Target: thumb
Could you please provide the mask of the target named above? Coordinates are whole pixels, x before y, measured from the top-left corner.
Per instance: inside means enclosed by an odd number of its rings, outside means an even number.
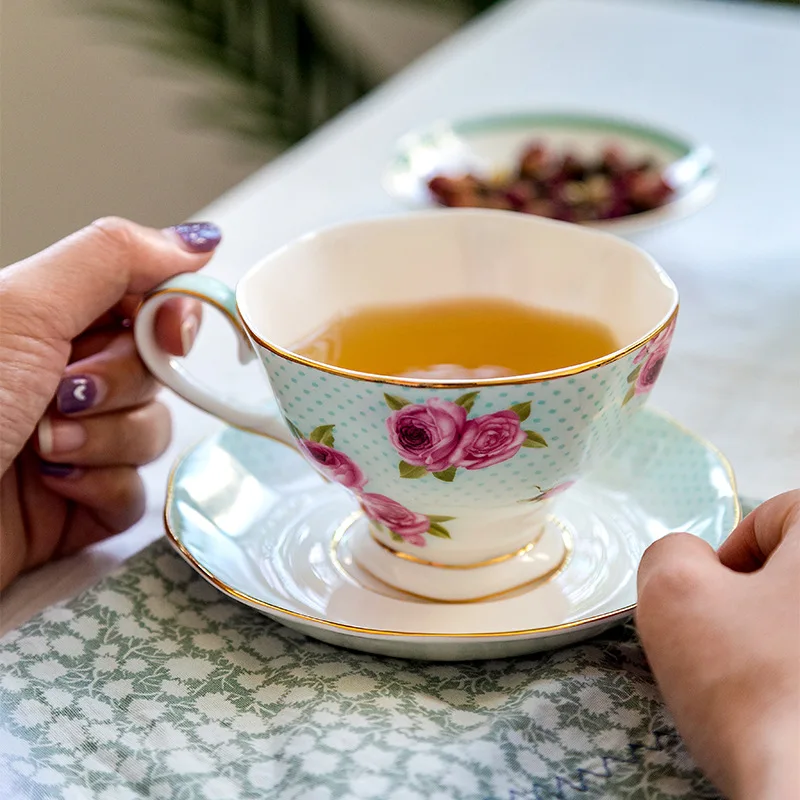
[[[640,562],[637,579],[637,587],[640,595],[652,579],[659,583],[666,582],[677,584],[690,584],[702,579],[708,572],[720,567],[719,559],[711,545],[697,536],[687,533],[672,533],[657,540],[646,549]]]
[[[0,287],[14,297],[18,310],[30,311],[39,320],[46,321],[40,336],[70,341],[127,294],[142,294],[175,274],[196,271],[207,263],[221,238],[220,230],[212,223],[187,223],[161,231],[144,227],[120,218],[109,217],[97,221],[37,254],[0,272]]]
[[[698,537],[687,533],[674,533],[661,538],[649,546],[643,555],[638,572],[637,589],[638,597],[636,615],[638,628],[643,637],[665,625],[673,625],[683,612],[691,614],[698,602],[704,602],[706,595],[717,582],[717,577],[726,573],[711,545]]]

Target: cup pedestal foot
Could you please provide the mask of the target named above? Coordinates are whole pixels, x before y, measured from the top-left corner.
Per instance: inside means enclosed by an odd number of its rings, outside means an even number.
[[[540,521],[527,545],[510,554],[475,564],[446,565],[426,560],[423,549],[418,556],[396,550],[376,539],[368,525],[361,528],[351,543],[353,557],[360,566],[388,585],[419,597],[441,602],[470,602],[492,597],[552,576],[561,569],[572,547],[566,530],[552,518]]]

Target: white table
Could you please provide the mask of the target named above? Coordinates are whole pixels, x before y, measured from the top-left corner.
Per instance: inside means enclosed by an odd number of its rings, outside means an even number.
[[[480,19],[313,136],[197,215],[220,223],[226,237],[208,272],[232,282],[261,256],[304,231],[343,220],[403,211],[380,188],[381,171],[396,139],[407,130],[441,118],[527,108],[575,108],[646,118],[712,144],[722,166],[723,178],[716,202],[694,217],[638,239],[671,274],[682,292],[682,316],[672,353],[654,401],[721,448],[732,459],[743,493],[764,497],[800,485],[800,219],[800,164],[796,159],[800,137],[800,14],[795,9],[682,0],[517,0]],[[8,591],[0,606],[0,632],[16,626],[42,608],[77,593],[162,533],[161,508],[167,472],[175,455],[219,424],[172,397],[177,433],[170,453],[146,471],[150,497],[148,514],[133,531],[22,579]],[[214,362],[234,361],[231,337],[214,324],[206,326],[198,346]],[[241,383],[263,391],[260,376],[250,371]]]

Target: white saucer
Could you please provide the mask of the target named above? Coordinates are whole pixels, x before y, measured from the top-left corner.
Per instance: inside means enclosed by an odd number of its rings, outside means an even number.
[[[740,520],[741,514],[732,468],[720,452],[666,416],[645,409],[636,419],[629,435],[603,467],[554,501],[550,535],[562,535],[572,551],[560,570],[529,586],[485,600],[465,603],[437,603],[407,595],[380,582],[358,566],[349,547],[355,527],[366,524],[355,502],[339,486],[328,484],[290,447],[257,435],[230,428],[200,443],[178,461],[171,476],[165,513],[168,538],[190,565],[225,594],[309,636],[344,647],[403,658],[450,660],[505,657],[563,646],[590,637],[630,617],[636,601],[636,568],[645,546],[672,530],[690,531],[717,547]]]

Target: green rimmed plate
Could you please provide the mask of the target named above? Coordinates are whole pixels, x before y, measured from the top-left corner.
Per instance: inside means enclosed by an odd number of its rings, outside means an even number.
[[[664,223],[686,217],[706,205],[714,196],[719,178],[719,171],[710,148],[663,129],[645,124],[605,116],[575,113],[538,112],[497,115],[454,122],[440,121],[426,129],[409,133],[400,140],[384,174],[383,184],[392,196],[411,207],[428,207],[436,205],[427,187],[428,180],[435,174],[459,175],[469,172],[480,175],[490,176],[512,169],[525,146],[533,141],[539,141],[556,151],[570,151],[587,158],[596,155],[608,144],[618,144],[633,158],[651,158],[663,169],[675,189],[674,198],[659,208],[629,216],[586,224],[620,235],[631,235]]]

